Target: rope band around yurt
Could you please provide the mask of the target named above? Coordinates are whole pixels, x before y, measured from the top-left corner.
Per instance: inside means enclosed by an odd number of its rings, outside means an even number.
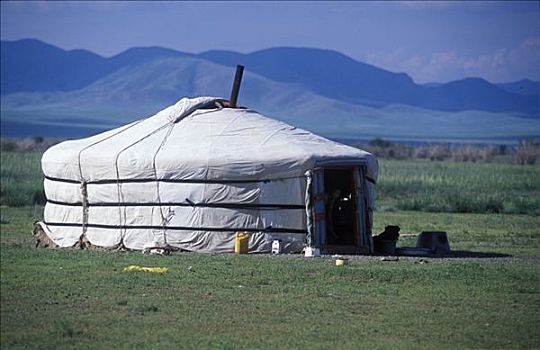
[[[203,227],[181,226],[167,226],[167,230],[192,231],[223,232],[235,232],[244,231],[248,232],[281,233],[289,233],[304,234],[308,231],[304,229],[284,228],[276,228],[272,227],[262,228],[238,227]],[[118,225],[96,224],[87,224],[87,227],[105,229],[118,229],[149,230],[158,230],[162,228],[162,226],[148,225]],[[49,226],[70,227],[80,227],[83,225],[79,223],[53,222],[47,222],[45,224]]]
[[[215,203],[207,203],[181,202],[94,202],[96,203],[70,202],[58,201],[49,199],[47,202],[52,204],[64,206],[75,206],[98,207],[115,207],[119,206],[136,207],[141,207],[156,206],[160,205],[164,206],[185,207],[219,208],[228,209],[242,209],[265,210],[305,210],[306,206],[302,204],[299,205],[295,204],[284,204],[236,203],[227,202]]]

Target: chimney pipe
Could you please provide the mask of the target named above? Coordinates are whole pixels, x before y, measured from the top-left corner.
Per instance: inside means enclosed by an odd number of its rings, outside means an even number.
[[[236,70],[236,72],[230,98],[230,106],[231,108],[235,108],[237,107],[237,103],[239,91],[243,74],[244,69],[244,65],[237,65]]]

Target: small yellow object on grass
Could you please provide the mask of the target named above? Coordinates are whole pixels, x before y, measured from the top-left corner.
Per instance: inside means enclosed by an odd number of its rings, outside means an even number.
[[[123,272],[136,271],[148,272],[159,273],[165,273],[169,272],[169,268],[161,267],[145,267],[133,265],[128,267],[124,268]]]
[[[335,262],[336,266],[343,266],[348,264],[348,259],[340,258],[336,259]]]

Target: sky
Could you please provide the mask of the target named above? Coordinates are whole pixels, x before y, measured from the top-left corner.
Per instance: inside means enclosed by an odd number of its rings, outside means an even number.
[[[538,1],[478,2],[441,1],[431,2],[402,1],[346,2],[111,2],[107,1],[89,2],[61,2],[1,1],[1,40],[15,40],[25,38],[36,38],[65,49],[86,49],[107,57],[136,46],[160,46],[193,53],[219,49],[246,53],[278,46],[310,47],[336,50],[356,59],[391,71],[408,73],[417,83],[444,82],[471,77],[480,77],[493,82],[515,81],[525,78],[540,81],[540,6]]]

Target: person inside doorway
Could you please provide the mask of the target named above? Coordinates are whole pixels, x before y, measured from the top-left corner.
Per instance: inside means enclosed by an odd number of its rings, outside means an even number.
[[[339,243],[339,238],[337,230],[337,225],[339,218],[339,213],[340,209],[339,206],[339,202],[341,195],[341,189],[336,189],[327,197],[326,204],[327,226],[329,235],[328,236],[330,239],[328,243],[333,244]]]

